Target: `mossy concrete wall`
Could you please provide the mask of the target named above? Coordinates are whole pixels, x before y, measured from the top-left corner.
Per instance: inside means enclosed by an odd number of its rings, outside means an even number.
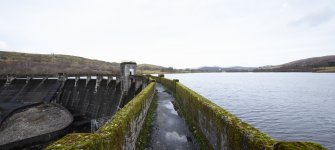
[[[171,80],[161,77],[151,77],[162,84],[174,93],[178,105],[184,117],[190,128],[195,129],[193,133],[199,134],[197,131],[207,139],[200,141],[209,143],[201,145],[210,145],[212,149],[234,149],[257,150],[267,149],[271,150],[298,149],[309,149],[313,150],[318,149],[325,149],[320,144],[309,142],[291,142],[277,141],[269,136],[250,125],[242,121],[235,116],[219,106],[197,93],[178,82],[178,80]]]
[[[52,144],[46,148],[47,150],[56,149],[87,149],[91,150],[102,149],[117,149],[115,150],[124,149],[135,149],[136,140],[139,134],[148,109],[152,101],[155,90],[155,83],[152,79],[152,82],[124,107],[116,113],[111,121],[109,121],[103,126],[95,133],[75,133],[69,134]]]

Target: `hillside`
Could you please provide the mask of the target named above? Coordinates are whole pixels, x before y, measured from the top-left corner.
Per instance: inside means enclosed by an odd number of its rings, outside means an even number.
[[[0,75],[9,74],[46,74],[69,73],[88,73],[93,74],[98,73],[102,73],[106,74],[119,72],[119,63],[114,63],[74,56],[54,54],[34,54],[0,51]],[[140,74],[149,74],[172,73],[208,72],[252,72],[250,71],[259,72],[335,72],[335,55],[329,55],[331,56],[315,57],[294,61],[280,65],[270,66],[265,66],[256,68],[235,66],[236,67],[202,67],[195,69],[175,69],[171,67],[166,67],[149,64],[138,64],[137,72]]]
[[[274,66],[268,66],[260,67],[254,70],[255,71],[266,72],[270,71],[271,72],[335,72],[335,55],[328,55],[330,56],[315,57],[304,59],[294,61],[280,65]]]
[[[45,74],[68,73],[111,73],[119,71],[119,63],[111,63],[103,61],[95,60],[74,56],[53,54],[33,54],[13,52],[8,52],[0,51],[0,74]]]
[[[66,55],[54,54],[35,54],[14,52],[10,52],[0,51],[0,75],[11,74],[42,74],[73,73],[87,73],[94,74],[99,73],[106,74],[120,71],[119,67],[120,63],[112,63],[103,61],[84,58],[82,57]],[[168,68],[160,66],[149,64],[138,64],[137,69],[138,74],[148,74],[171,73],[180,73],[184,70],[177,70],[170,67]]]
[[[254,71],[252,70],[256,68],[251,67],[243,67],[239,66],[229,67],[209,67],[205,66],[207,67],[203,67],[196,69],[200,72],[247,72]]]
[[[150,71],[161,70],[165,67],[155,65],[147,64],[140,64],[138,65],[137,66],[137,70],[145,70]]]
[[[282,65],[283,67],[285,66],[290,67],[294,66],[303,67],[309,66],[307,67],[328,67],[330,62],[335,63],[335,55],[329,55],[331,56],[315,57],[309,58],[295,61],[287,63]]]
[[[168,72],[165,72],[166,68],[161,66],[149,64],[138,64],[137,68],[137,72],[141,74],[163,74]]]
[[[165,67],[156,65],[148,64],[138,64],[137,69],[138,73],[143,74],[160,74],[177,73],[187,73],[192,72],[188,69],[175,69],[172,67]]]

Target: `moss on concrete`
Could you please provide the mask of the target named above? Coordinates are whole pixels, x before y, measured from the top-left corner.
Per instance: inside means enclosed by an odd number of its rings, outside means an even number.
[[[319,144],[312,142],[286,142],[283,141],[276,143],[275,148],[275,150],[325,150],[327,149],[323,147]]]
[[[82,133],[73,133],[67,135],[60,140],[57,141],[51,145],[46,148],[48,150],[60,149],[63,150],[82,149],[92,149],[98,148],[94,146],[99,140],[99,136],[98,134]]]
[[[242,121],[227,111],[220,107],[183,85],[177,82],[177,91],[176,93],[178,101],[183,104],[186,109],[185,114],[190,113],[195,121],[197,117],[206,117],[208,121],[214,122],[216,130],[221,132],[226,131],[228,138],[228,147],[235,149],[243,149],[243,147],[248,147],[248,149],[271,149],[275,142],[272,138],[253,127]],[[199,116],[196,111],[200,109],[203,116]],[[216,143],[217,145],[221,145],[221,143]],[[188,102],[182,102],[184,101],[190,101]],[[194,122],[199,123],[199,121]],[[210,127],[209,125],[206,127]]]
[[[194,121],[192,120],[191,116],[186,113],[185,109],[179,107],[179,104],[175,101],[173,101],[173,104],[175,108],[176,109],[178,114],[184,118],[187,125],[189,129],[192,133],[196,140],[198,145],[201,150],[212,150],[213,148],[209,143],[206,137],[198,127]]]
[[[136,144],[136,149],[141,150],[143,150],[148,147],[149,142],[150,138],[150,133],[152,128],[152,124],[154,117],[154,113],[157,107],[157,95],[155,94],[150,106],[147,113],[145,120],[138,138]]]
[[[110,143],[114,143],[109,146],[119,149],[121,149],[124,144],[126,135],[130,130],[130,125],[132,120],[138,116],[149,99],[149,98],[154,90],[155,84],[151,83],[140,93],[123,108],[120,110],[118,112],[110,123],[107,123],[99,129],[99,131],[103,138],[109,139]]]
[[[125,144],[127,135],[132,131],[130,125],[134,119],[138,117],[143,109],[144,109],[149,102],[150,106],[151,99],[150,98],[153,93],[155,89],[155,82],[152,82],[129,102],[128,104],[121,109],[114,115],[113,119],[109,121],[96,132],[92,134],[88,133],[79,133],[71,134],[67,135],[46,148],[47,150],[54,149],[124,149]]]

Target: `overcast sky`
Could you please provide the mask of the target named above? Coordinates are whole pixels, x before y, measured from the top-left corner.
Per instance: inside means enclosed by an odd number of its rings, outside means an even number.
[[[147,63],[180,68],[206,66],[251,66],[274,65],[302,58],[335,54],[335,0],[329,0],[133,0],[96,0],[92,1],[76,0],[0,0],[0,50],[35,53],[49,53],[74,55],[113,62],[119,62],[123,60],[133,60],[139,63]]]

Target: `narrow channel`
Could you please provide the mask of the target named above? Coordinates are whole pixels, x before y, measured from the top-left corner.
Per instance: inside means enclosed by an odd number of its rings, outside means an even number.
[[[154,114],[153,126],[152,126],[150,138],[150,149],[158,149],[162,150],[169,149],[198,149],[195,138],[193,137],[184,120],[184,119],[179,116],[177,112],[174,108],[172,102],[174,98],[161,84],[157,83],[156,87],[158,100],[156,110]]]

